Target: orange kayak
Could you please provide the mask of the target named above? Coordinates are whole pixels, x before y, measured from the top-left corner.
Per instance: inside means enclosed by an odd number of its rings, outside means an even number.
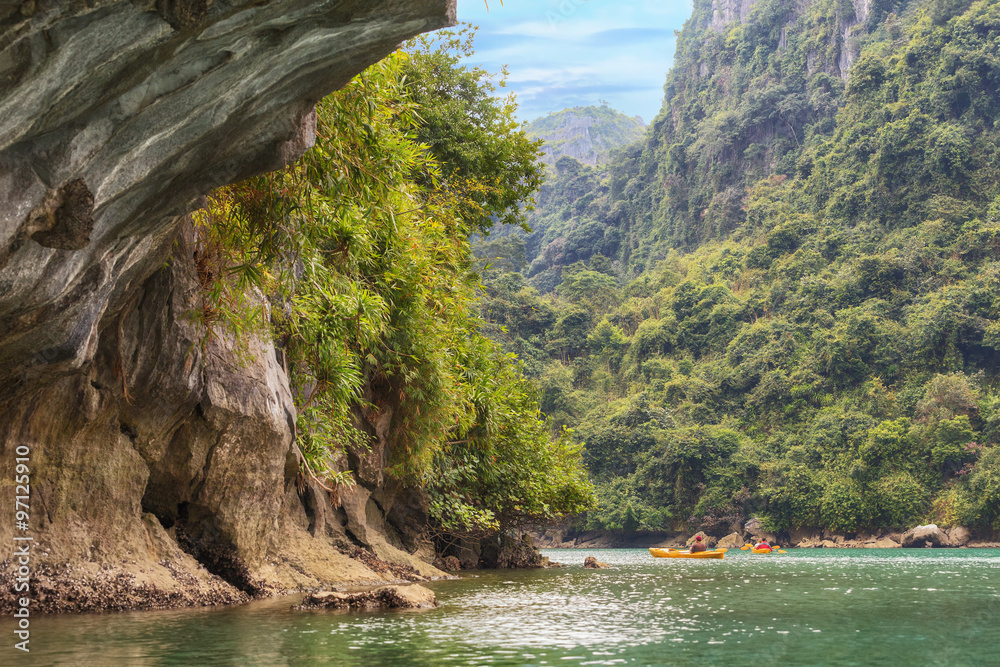
[[[658,548],[649,548],[650,553],[653,557],[660,558],[684,558],[717,559],[722,559],[728,549],[718,549],[692,553],[686,550],[681,550]]]

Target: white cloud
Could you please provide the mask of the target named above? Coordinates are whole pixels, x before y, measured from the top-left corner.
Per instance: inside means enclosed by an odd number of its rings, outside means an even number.
[[[478,51],[472,61],[494,71],[505,64],[509,67],[508,89],[517,93],[523,119],[527,120],[568,105],[595,104],[602,99],[631,115],[642,115],[648,122],[659,109],[665,75],[672,61],[674,46],[672,31],[681,27],[691,11],[691,0],[671,2],[648,0],[505,0],[502,7],[493,0],[487,13],[482,0],[460,0],[459,19],[481,25]]]

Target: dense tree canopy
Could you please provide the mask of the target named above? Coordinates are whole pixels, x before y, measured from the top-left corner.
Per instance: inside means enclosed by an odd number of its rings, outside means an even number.
[[[409,43],[402,71],[408,97],[419,109],[419,120],[414,129],[417,140],[428,145],[441,170],[441,179],[437,187],[448,191],[457,206],[456,211],[470,231],[488,233],[495,225],[523,225],[525,208],[542,182],[543,174],[538,165],[539,142],[528,139],[515,116],[517,106],[513,95],[496,97],[497,89],[505,85],[505,71],[494,75],[482,68],[460,65],[461,58],[473,54],[474,29],[465,26],[453,31],[440,31]]]
[[[679,39],[677,60],[666,85],[666,103],[646,139],[623,150],[609,166],[594,168],[563,161],[557,178],[543,187],[526,241],[525,277],[487,273],[484,313],[507,348],[520,354],[542,388],[542,407],[556,425],[573,426],[598,489],[598,506],[579,523],[590,528],[729,530],[756,516],[770,529],[824,528],[845,532],[903,527],[928,520],[998,531],[997,497],[1000,319],[1000,124],[1000,4],[985,1],[884,3],[840,43],[838,26],[854,18],[850,3],[820,0],[793,16],[779,0],[758,0],[746,21],[715,31],[701,3]],[[514,317],[499,304],[520,304],[545,318]]]

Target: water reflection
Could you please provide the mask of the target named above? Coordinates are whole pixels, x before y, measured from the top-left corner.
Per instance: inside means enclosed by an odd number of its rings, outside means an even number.
[[[991,550],[933,551],[818,550],[766,556],[732,552],[722,561],[653,559],[642,549],[545,552],[568,566],[548,571],[482,572],[459,581],[433,583],[443,607],[424,613],[355,614],[290,611],[290,598],[262,601],[237,608],[38,618],[32,623],[32,654],[24,664],[47,665],[440,665],[647,664],[652,665],[727,664],[764,658],[792,665],[915,664],[995,664],[1000,635],[995,619],[1000,607],[1000,552]],[[587,554],[613,565],[611,570],[583,570],[582,561]]]

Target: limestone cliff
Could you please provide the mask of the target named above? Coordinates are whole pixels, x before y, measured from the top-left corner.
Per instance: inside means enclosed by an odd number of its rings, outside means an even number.
[[[900,14],[914,11],[916,0],[877,4],[867,0],[694,0],[692,14],[678,38],[676,54],[664,88],[664,105],[642,142],[626,149],[621,159],[611,165],[611,200],[602,205],[599,195],[591,199],[592,212],[576,210],[578,217],[593,217],[605,226],[603,230],[590,225],[589,236],[618,237],[614,258],[638,272],[666,256],[670,248],[692,248],[709,239],[725,237],[744,223],[747,186],[771,175],[787,177],[797,173],[798,160],[811,137],[832,133],[849,72],[865,41],[878,34],[899,30]]]
[[[294,412],[280,353],[265,341],[252,342],[253,361],[245,364],[225,337],[206,337],[186,316],[201,306],[196,241],[184,218],[210,188],[286,164],[312,144],[314,102],[415,34],[454,22],[454,0],[273,0],[269,2],[49,2],[0,3],[0,347],[0,472],[7,507],[13,504],[16,447],[30,449],[31,486],[29,531],[32,537],[33,611],[155,607],[233,601],[272,591],[338,582],[373,582],[439,574],[414,555],[430,554],[419,533],[421,498],[382,480],[332,494],[302,476],[293,446]],[[0,541],[10,546],[16,530],[11,511],[0,522]],[[348,555],[360,545],[378,556],[366,565]],[[14,574],[10,561],[2,569],[6,584]],[[0,608],[13,603],[6,585]]]
[[[829,73],[835,73],[845,80],[849,69],[859,52],[861,31],[856,27],[865,25],[871,14],[872,0],[852,0],[848,3],[842,3],[834,9],[835,29],[829,31],[821,48],[817,47],[810,50],[807,57],[811,71],[819,61]],[[754,21],[753,11],[760,0],[711,0],[710,4],[698,2],[696,22],[705,25],[715,32],[725,34],[736,25]],[[759,13],[777,12],[783,15],[779,44],[782,49],[787,47],[789,30],[796,30],[794,23],[815,0],[796,0],[792,2],[772,2]],[[886,9],[875,19],[883,20]],[[701,74],[705,76],[710,70],[704,69]]]

